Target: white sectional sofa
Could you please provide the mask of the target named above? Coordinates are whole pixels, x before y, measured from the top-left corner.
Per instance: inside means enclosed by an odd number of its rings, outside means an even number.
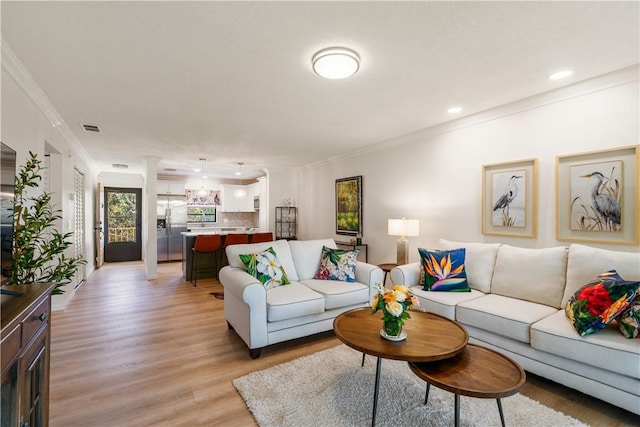
[[[640,280],[640,253],[604,250],[577,244],[569,246],[538,249],[526,249],[502,244],[463,243],[440,240],[439,249],[466,248],[465,267],[471,292],[427,292],[418,285],[420,270],[419,262],[397,267],[390,272],[393,283],[408,286],[419,299],[422,309],[456,320],[468,330],[471,342],[494,349],[514,359],[528,371],[593,396],[640,415],[640,339],[626,339],[614,322],[596,333],[582,337],[576,332],[564,311],[567,300],[583,285],[603,272],[614,269],[626,280]]]
[[[235,245],[226,248],[229,265],[221,269],[219,279],[224,287],[224,313],[229,326],[246,342],[252,358],[258,358],[262,348],[269,345],[333,329],[333,321],[336,316],[350,309],[368,306],[376,290],[375,284],[383,281],[383,272],[379,267],[361,262],[357,263],[355,272],[356,282],[350,282],[313,279],[319,267],[323,245],[336,250],[334,239],[295,241],[280,240],[275,242]],[[257,253],[269,248],[273,247],[291,283],[266,290],[260,282],[246,271],[239,255]]]

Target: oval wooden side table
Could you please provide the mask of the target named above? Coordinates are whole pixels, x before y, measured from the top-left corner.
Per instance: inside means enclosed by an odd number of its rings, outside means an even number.
[[[500,398],[510,396],[518,392],[526,380],[526,375],[523,369],[515,362],[509,358],[497,352],[490,349],[468,343],[464,350],[456,356],[439,361],[424,363],[409,362],[410,369],[419,377],[428,383],[425,398],[425,406],[428,401],[430,384],[455,394],[455,427],[460,426],[460,395],[479,398],[496,398],[502,426],[505,426],[503,411]]]

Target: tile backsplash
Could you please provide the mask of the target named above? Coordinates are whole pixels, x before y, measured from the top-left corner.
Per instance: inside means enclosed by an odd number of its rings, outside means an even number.
[[[257,227],[259,224],[259,212],[219,212],[218,214],[219,216],[218,225],[226,227]]]

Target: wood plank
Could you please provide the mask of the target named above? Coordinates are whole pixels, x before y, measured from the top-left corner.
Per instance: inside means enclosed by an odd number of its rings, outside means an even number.
[[[200,279],[196,288],[182,280],[181,263],[167,263],[158,265],[158,279],[146,281],[143,264],[137,262],[125,263],[109,263],[94,272],[80,288],[66,310],[54,312],[52,316],[50,423],[51,427],[90,426],[253,426],[255,421],[231,382],[235,378],[341,344],[332,331],[266,348],[259,359],[252,360],[243,341],[227,327],[223,311],[224,301],[214,298],[210,293],[224,290],[215,279]],[[640,417],[580,393],[529,374],[521,393],[591,425],[624,426],[640,425]]]

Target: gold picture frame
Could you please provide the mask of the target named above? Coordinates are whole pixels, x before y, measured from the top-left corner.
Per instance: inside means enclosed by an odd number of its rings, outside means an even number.
[[[482,234],[518,237],[533,238],[537,237],[538,160],[534,158],[502,163],[483,165],[482,194]]]
[[[617,244],[638,244],[640,240],[639,212],[640,208],[640,198],[637,193],[640,186],[639,168],[639,145],[557,156],[556,160],[556,239],[566,241]]]

